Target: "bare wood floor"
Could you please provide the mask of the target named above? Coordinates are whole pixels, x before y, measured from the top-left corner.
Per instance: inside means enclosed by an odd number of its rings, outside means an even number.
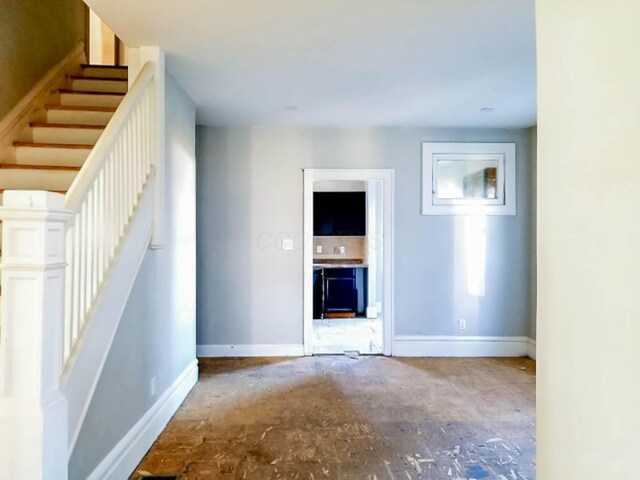
[[[399,358],[326,356],[289,359],[200,359],[200,381],[131,477],[143,475],[179,475],[179,479],[307,479],[418,480],[460,479],[517,480],[535,478],[535,362],[528,359],[404,359]]]

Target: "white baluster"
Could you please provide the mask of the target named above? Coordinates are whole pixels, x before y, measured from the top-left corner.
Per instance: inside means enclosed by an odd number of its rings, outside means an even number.
[[[155,160],[157,146],[154,141],[157,125],[156,87],[153,67],[148,65],[139,76],[114,116],[71,187],[67,197],[74,212],[73,228],[70,228],[67,240],[70,263],[68,270],[68,293],[65,303],[66,307],[65,334],[63,343],[65,360],[72,355],[85,323],[117,252],[121,241],[148,181],[151,167]]]
[[[73,251],[74,257],[72,274],[73,282],[73,302],[72,300],[73,309],[71,313],[72,321],[72,331],[71,335],[74,344],[77,339],[79,334],[80,310],[80,261],[81,249],[80,245],[81,219],[79,215],[76,215],[73,231],[74,253]]]

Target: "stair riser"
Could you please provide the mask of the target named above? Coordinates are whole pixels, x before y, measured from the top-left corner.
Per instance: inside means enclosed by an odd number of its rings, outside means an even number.
[[[125,69],[115,69],[101,68],[97,68],[87,67],[89,68],[84,68],[82,72],[83,76],[92,77],[118,78],[123,79],[128,79],[128,71]]]
[[[109,95],[97,95],[73,93],[62,93],[60,97],[62,105],[85,106],[100,106],[117,107],[122,100],[122,96],[116,95],[113,96]]]
[[[126,93],[128,87],[127,82],[117,81],[106,81],[86,79],[74,79],[72,82],[72,88],[75,90],[96,91],[105,92],[115,92]]]
[[[103,130],[99,129],[85,129],[32,127],[33,142],[38,143],[75,144],[80,144],[95,145]]]
[[[97,112],[57,110],[49,110],[47,113],[47,122],[52,123],[80,124],[93,125],[106,125],[114,114],[110,112]]]
[[[7,190],[58,190],[67,191],[78,172],[74,171],[44,170],[22,170],[2,169],[1,173],[3,178],[2,183],[3,187]]]
[[[90,149],[71,149],[51,148],[17,147],[16,150],[17,161],[19,164],[32,165],[78,166],[83,165],[90,153]],[[3,183],[2,187],[7,188]]]

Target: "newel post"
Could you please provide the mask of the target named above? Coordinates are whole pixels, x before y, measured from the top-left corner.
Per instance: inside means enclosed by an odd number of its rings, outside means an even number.
[[[64,210],[64,195],[41,191],[6,191],[0,213],[2,221],[2,241],[0,327],[0,478],[15,479],[67,479],[68,441],[67,402],[60,389],[63,358],[65,268],[65,230],[71,212]]]

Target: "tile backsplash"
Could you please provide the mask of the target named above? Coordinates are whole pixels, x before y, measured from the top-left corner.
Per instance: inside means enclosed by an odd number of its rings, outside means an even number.
[[[315,236],[313,242],[313,258],[334,259],[361,259],[366,262],[366,236]],[[339,253],[339,246],[345,246],[345,253]],[[317,246],[322,246],[322,253],[317,253]]]

